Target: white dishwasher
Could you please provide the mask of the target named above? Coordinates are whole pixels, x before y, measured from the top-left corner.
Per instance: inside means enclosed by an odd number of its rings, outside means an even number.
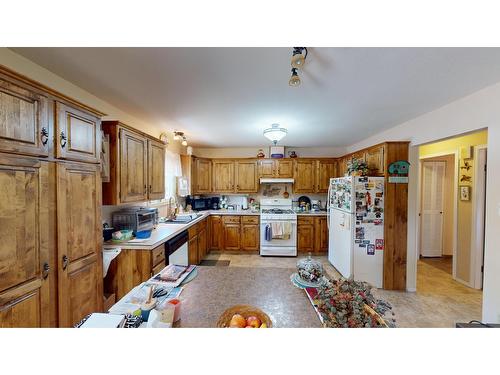
[[[188,231],[186,230],[167,241],[165,245],[166,259],[168,263],[167,265],[173,264],[178,265],[189,266],[188,253],[188,241],[189,237],[188,235]]]

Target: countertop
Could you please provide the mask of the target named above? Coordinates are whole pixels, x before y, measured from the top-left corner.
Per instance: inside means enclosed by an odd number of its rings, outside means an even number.
[[[181,327],[215,327],[219,317],[227,308],[240,304],[248,304],[260,308],[271,318],[274,327],[322,327],[320,322],[304,291],[293,286],[290,280],[290,275],[297,271],[293,268],[268,268],[246,267],[198,266],[198,275],[194,280],[185,285],[180,298],[182,302],[181,320],[175,325]]]
[[[184,224],[177,224],[161,223],[157,225],[156,229],[152,231],[151,237],[147,239],[136,239],[121,243],[105,242],[102,248],[107,249],[119,247],[123,249],[131,249],[152,250],[161,245],[178,234],[206,218],[211,215],[239,215],[237,216],[253,215],[257,216],[261,214],[257,211],[245,210],[210,210],[208,211],[201,211],[201,216],[191,222]],[[299,212],[296,216],[326,216],[328,212],[324,211]]]

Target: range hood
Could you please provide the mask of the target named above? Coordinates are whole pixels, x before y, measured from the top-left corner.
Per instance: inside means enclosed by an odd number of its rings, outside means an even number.
[[[293,184],[294,183],[294,179],[292,178],[260,178],[260,182],[261,184],[274,183],[281,183],[279,184],[289,183]]]

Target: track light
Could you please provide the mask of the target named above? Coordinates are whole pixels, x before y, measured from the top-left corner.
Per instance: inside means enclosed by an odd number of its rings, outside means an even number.
[[[293,53],[291,61],[291,66],[294,68],[300,69],[304,66],[307,55],[308,52],[306,47],[294,47],[293,49]],[[305,52],[304,54],[302,53]]]
[[[291,77],[289,81],[289,85],[293,87],[299,86],[301,83],[301,81],[298,75],[297,70],[296,68],[292,68],[292,73]]]
[[[183,138],[184,134],[183,132],[178,131],[174,131],[174,135],[173,139],[177,141],[181,140]]]
[[[183,136],[182,139],[181,145],[183,146],[187,146],[188,145],[187,140],[185,136]]]

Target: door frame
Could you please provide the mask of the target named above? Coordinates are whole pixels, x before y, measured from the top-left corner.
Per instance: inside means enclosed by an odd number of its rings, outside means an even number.
[[[454,157],[454,206],[453,220],[452,263],[452,278],[462,283],[468,285],[465,281],[461,280],[456,277],[457,242],[458,212],[458,187],[459,165],[459,149],[452,149],[419,157],[419,169],[417,187],[417,205],[418,215],[416,239],[417,243],[417,252],[416,263],[418,268],[418,261],[420,257],[421,249],[421,214],[422,192],[422,184],[423,180],[422,176],[423,170],[423,162],[431,158],[453,155]]]
[[[469,286],[476,289],[482,289],[482,272],[481,267],[483,264],[484,238],[485,218],[484,216],[486,208],[485,200],[486,196],[486,183],[480,185],[479,180],[482,179],[487,178],[486,171],[476,165],[479,161],[479,155],[481,150],[487,150],[487,145],[478,145],[474,147],[473,155],[475,166],[473,175],[472,198],[472,212],[471,239],[470,280]],[[483,235],[478,236],[478,232],[482,230]],[[484,161],[487,165],[487,153]]]

